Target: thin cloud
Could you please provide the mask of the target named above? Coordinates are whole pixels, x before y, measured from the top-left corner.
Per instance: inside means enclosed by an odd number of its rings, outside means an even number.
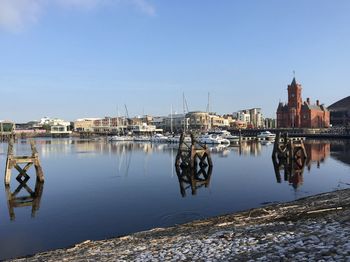
[[[24,27],[38,22],[45,9],[50,5],[55,5],[56,7],[73,9],[78,10],[89,10],[108,5],[111,6],[115,6],[124,3],[130,4],[146,15],[150,16],[154,16],[156,12],[155,7],[146,0],[0,0],[0,29],[16,32],[21,31]]]
[[[67,8],[86,9],[92,9],[97,7],[107,2],[109,0],[56,0],[56,3],[60,6]]]
[[[0,27],[10,31],[20,31],[27,23],[31,24],[36,22],[41,14],[44,1],[40,0],[0,0]]]
[[[154,16],[156,13],[155,7],[151,4],[145,0],[130,0],[133,5],[134,5],[140,10],[144,13],[151,16]]]

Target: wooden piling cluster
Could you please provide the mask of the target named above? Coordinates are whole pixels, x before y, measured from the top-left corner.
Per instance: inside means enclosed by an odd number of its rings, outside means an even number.
[[[16,178],[17,181],[24,181],[29,179],[27,172],[32,165],[35,167],[37,180],[44,183],[44,177],[37,150],[33,139],[30,141],[32,154],[29,156],[15,156],[13,150],[14,139],[10,139],[8,143],[8,149],[6,165],[5,172],[5,180],[4,178],[5,185],[9,185],[11,177],[12,169],[15,168],[19,173]],[[26,165],[23,167],[20,165]]]
[[[275,141],[272,156],[273,163],[277,182],[281,184],[281,169],[284,173],[284,180],[289,182],[296,189],[303,181],[303,172],[305,167],[307,156],[303,140],[297,140],[289,138],[287,133],[282,135],[278,133]]]
[[[210,152],[207,146],[199,143],[195,138],[193,133],[190,134],[191,142],[189,143],[185,141],[185,134],[183,133],[180,138],[180,141],[177,155],[176,157],[175,166],[182,167],[197,168],[198,163],[200,167],[209,166],[213,166],[211,157]]]
[[[190,134],[190,142],[185,142],[186,134],[183,133],[180,138],[180,141],[175,163],[176,171],[179,181],[181,195],[184,197],[186,194],[186,189],[191,187],[192,194],[195,195],[198,188],[205,186],[205,188],[209,186],[213,165],[209,149],[206,145],[203,145],[196,140],[193,133]]]
[[[295,140],[291,139],[288,137],[288,133],[281,135],[281,133],[277,133],[275,141],[272,156],[273,160],[274,159],[282,160],[281,159],[289,161],[287,162],[298,161],[303,161],[307,158],[307,154],[304,145],[303,140]]]

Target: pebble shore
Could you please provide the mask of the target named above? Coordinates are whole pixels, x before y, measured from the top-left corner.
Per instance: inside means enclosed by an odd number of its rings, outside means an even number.
[[[99,241],[86,241],[68,249],[62,249],[41,253],[30,257],[12,260],[16,261],[170,261],[343,261],[350,262],[350,189],[346,189],[301,199],[290,203],[273,205],[224,216],[217,217],[168,228],[159,228],[123,237]]]

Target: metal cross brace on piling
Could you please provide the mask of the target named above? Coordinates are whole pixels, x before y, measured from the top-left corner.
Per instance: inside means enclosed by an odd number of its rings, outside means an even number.
[[[6,186],[7,184],[9,186],[13,167],[20,173],[17,176],[17,180],[22,178],[29,179],[27,172],[32,165],[35,167],[37,180],[44,183],[44,177],[38,153],[35,144],[34,140],[30,140],[32,154],[28,156],[14,156],[13,148],[14,140],[10,139],[8,143],[8,150],[6,164],[4,181]],[[23,167],[19,166],[22,164],[26,165]]]

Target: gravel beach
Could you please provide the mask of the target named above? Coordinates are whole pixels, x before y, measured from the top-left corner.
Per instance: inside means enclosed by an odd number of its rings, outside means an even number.
[[[122,237],[99,241],[86,241],[70,248],[50,251],[12,261],[350,261],[350,189],[345,189],[315,196],[304,198],[293,202],[262,207],[246,211],[193,222],[168,228],[159,228]]]

